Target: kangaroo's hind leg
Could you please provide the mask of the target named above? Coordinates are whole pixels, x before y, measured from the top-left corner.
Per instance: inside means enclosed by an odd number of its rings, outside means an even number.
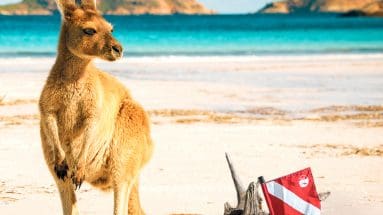
[[[126,215],[128,214],[127,207],[128,203],[128,199],[126,198],[129,194],[131,189],[131,184],[127,183],[119,183],[114,186],[114,215]]]
[[[112,171],[114,183],[115,199],[115,215],[129,214],[132,215],[140,215],[142,212],[138,197],[138,185],[136,181],[143,166],[150,157],[152,149],[152,145],[150,137],[149,120],[143,108],[132,100],[127,99],[123,102],[118,116],[116,122],[115,132],[112,145],[113,148],[111,158],[112,162]],[[129,199],[134,197],[134,201]]]
[[[139,180],[137,179],[132,188],[130,193],[129,200],[129,215],[143,215],[145,214],[141,207],[139,195]]]

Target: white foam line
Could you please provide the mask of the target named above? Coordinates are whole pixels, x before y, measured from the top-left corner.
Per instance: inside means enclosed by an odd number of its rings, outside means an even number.
[[[290,55],[246,56],[155,56],[133,57],[127,57],[112,63],[116,64],[137,63],[187,63],[204,62],[208,63],[221,62],[256,62],[279,61],[302,61],[309,60],[313,61],[328,60],[383,60],[383,53],[371,53],[369,54],[324,54],[302,55]],[[0,65],[23,64],[36,64],[50,62],[48,63],[53,63],[55,57],[12,57],[10,58],[0,58]],[[97,63],[105,63],[105,61],[100,60],[96,60]]]

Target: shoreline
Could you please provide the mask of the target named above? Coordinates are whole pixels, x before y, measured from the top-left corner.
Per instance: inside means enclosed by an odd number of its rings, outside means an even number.
[[[312,109],[334,106],[382,106],[383,96],[381,92],[383,60],[383,55],[361,56],[357,55],[343,56],[327,56],[320,58],[303,57],[281,58],[272,57],[266,58],[251,57],[227,58],[188,58],[179,57],[173,58],[126,58],[112,63],[99,60],[95,62],[96,66],[118,78],[121,82],[131,90],[133,96],[148,109],[155,110],[162,109],[207,110],[217,112],[232,112],[245,111],[254,107],[263,108],[270,108],[295,113],[306,112]],[[0,73],[0,97],[5,96],[5,100],[13,101],[19,99],[23,100],[38,99],[42,87],[51,67],[54,62],[54,58],[23,59],[9,60],[0,58],[0,65],[2,69]],[[17,84],[20,76],[23,76],[23,84]]]

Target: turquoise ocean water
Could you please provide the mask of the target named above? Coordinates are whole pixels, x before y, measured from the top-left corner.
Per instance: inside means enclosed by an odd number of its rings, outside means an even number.
[[[125,56],[167,56],[171,55],[202,56],[243,55],[299,55],[329,53],[333,54],[346,53],[383,53],[383,19],[375,18],[340,18],[334,15],[289,16],[281,15],[228,15],[206,16],[154,16],[147,15],[143,16],[105,16],[115,27],[115,35],[125,47]],[[0,16],[0,57],[29,56],[55,56],[60,17],[56,16]]]

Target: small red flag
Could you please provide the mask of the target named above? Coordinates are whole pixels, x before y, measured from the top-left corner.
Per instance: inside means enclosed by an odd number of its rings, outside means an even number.
[[[320,215],[320,201],[317,193],[310,167],[302,170],[276,179],[266,182],[262,184],[262,189],[271,215]]]

